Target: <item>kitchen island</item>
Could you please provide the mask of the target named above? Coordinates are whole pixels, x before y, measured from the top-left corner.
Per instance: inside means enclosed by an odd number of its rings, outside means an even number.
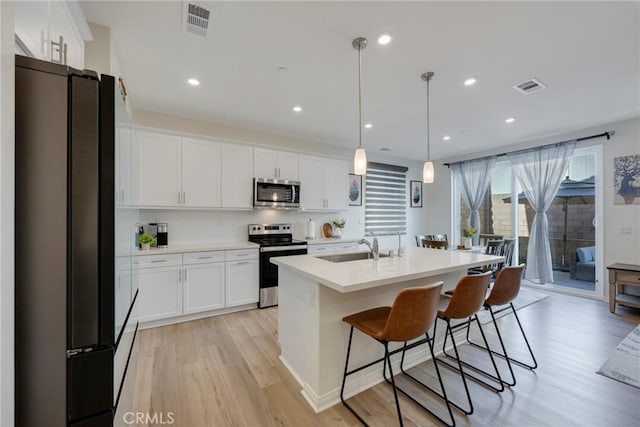
[[[338,403],[347,345],[349,327],[341,321],[347,315],[378,306],[390,306],[400,290],[407,287],[421,286],[440,281],[444,282],[443,291],[453,289],[459,279],[466,274],[467,269],[501,261],[505,258],[462,251],[448,251],[415,247],[407,249],[403,257],[383,257],[378,260],[366,259],[343,262],[334,262],[318,257],[303,255],[274,258],[270,261],[279,266],[278,338],[281,348],[281,360],[302,386],[302,394],[317,413]],[[384,347],[362,334],[354,333],[350,363],[350,367],[359,366],[382,356]],[[347,398],[382,381],[381,363],[350,376],[345,392]],[[404,366],[413,366],[427,359],[426,345],[407,352]],[[443,331],[438,330],[439,338],[443,338]],[[394,362],[394,369],[399,362],[399,356]]]

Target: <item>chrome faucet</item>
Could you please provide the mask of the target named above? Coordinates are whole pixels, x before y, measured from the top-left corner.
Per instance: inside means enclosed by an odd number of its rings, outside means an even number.
[[[377,237],[371,233],[373,237],[373,241],[371,244],[368,240],[364,239],[359,240],[359,244],[363,244],[367,246],[373,255],[373,257],[374,261],[379,259],[379,247]]]
[[[401,235],[401,230],[397,230],[396,232],[398,236],[398,250],[397,254],[399,258],[400,257],[402,256],[402,252]]]

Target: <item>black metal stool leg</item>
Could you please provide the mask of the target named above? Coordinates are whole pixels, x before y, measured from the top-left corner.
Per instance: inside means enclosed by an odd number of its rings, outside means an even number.
[[[448,333],[452,341],[455,357],[451,356],[457,361],[458,366],[456,367],[441,359],[434,359],[438,362],[444,364],[444,365],[457,371],[461,374],[461,376],[467,397],[469,405],[469,410],[464,409],[459,406],[454,404],[455,406],[466,414],[471,415],[474,410],[468,385],[466,379],[466,375],[463,369],[460,357],[458,351],[457,347],[450,323],[450,319],[446,318],[444,319],[447,323],[447,328],[445,334]],[[444,350],[444,343],[443,345],[443,352]]]
[[[403,348],[400,368],[402,373],[416,383],[432,393],[445,402],[450,418],[450,422],[447,422],[430,409],[425,406],[408,393],[399,387],[395,387],[408,398],[440,421],[448,427],[455,427],[455,419],[450,406],[453,406],[464,412],[464,410],[448,400],[444,385],[436,360],[435,354],[433,350],[433,345],[428,333],[425,333],[425,340],[428,345],[438,378],[442,392],[441,393],[419,380],[415,377],[407,372],[404,368],[405,349]],[[388,382],[385,375],[385,380]]]
[[[340,398],[342,402],[347,408],[364,426],[369,426],[355,411],[344,399],[344,390],[346,382],[346,378],[348,375],[348,366],[353,335],[354,328],[355,327],[351,326],[350,331],[348,344],[345,365],[342,384],[341,387]]]
[[[510,303],[511,308],[519,327],[521,332],[530,354],[533,361],[533,365],[529,365],[514,359],[509,359],[513,362],[530,369],[536,369],[538,366],[538,364],[527,338],[520,321],[515,309],[512,303]]]
[[[513,378],[513,384],[506,383],[509,385],[515,385],[515,377],[513,376],[513,372],[511,368],[511,362],[512,362],[520,366],[531,370],[536,369],[538,365],[527,338],[512,303],[510,303],[509,306],[513,313],[533,362],[533,366],[508,356],[495,318],[495,315],[509,308],[503,308],[496,312],[489,306],[489,310],[497,332],[504,354],[491,350],[493,354],[506,360]],[[481,345],[474,342],[467,337],[467,341],[473,346],[487,350],[486,348]]]
[[[385,359],[388,363],[389,367],[389,371],[394,395],[397,412],[400,427],[403,427],[403,423],[397,390],[395,383],[388,347],[388,342],[384,341],[383,344],[385,348]]]

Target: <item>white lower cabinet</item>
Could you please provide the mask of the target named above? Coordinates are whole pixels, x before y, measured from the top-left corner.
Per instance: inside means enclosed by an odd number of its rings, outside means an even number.
[[[165,267],[147,268],[139,270],[138,274],[139,286],[141,298],[139,310],[139,318],[140,322],[155,320],[179,315],[183,313],[182,294],[182,266],[174,266],[172,267]]]
[[[259,268],[257,259],[251,259],[249,260],[226,262],[226,305],[230,307],[240,305],[254,303],[258,302],[259,296],[259,287],[258,280]]]
[[[201,252],[186,252],[182,254],[150,255],[141,255],[133,258],[133,276],[139,287],[139,319],[141,323],[147,322],[155,324],[172,323],[193,319],[196,313],[206,313],[225,308],[255,303],[259,300],[258,267],[258,249],[236,249]],[[166,322],[157,322],[166,319]]]
[[[215,263],[190,265],[184,267],[183,296],[184,314],[192,313],[221,308],[225,307],[225,266],[224,262],[219,262]]]

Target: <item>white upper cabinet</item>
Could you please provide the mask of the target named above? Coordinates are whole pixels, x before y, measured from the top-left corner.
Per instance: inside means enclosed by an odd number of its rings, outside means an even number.
[[[305,156],[301,155],[299,159],[300,171],[300,179],[301,185],[300,189],[301,207],[305,209],[316,210],[321,210],[325,208],[324,189],[325,159],[312,156]]]
[[[27,55],[44,60],[68,65],[80,69],[84,69],[84,42],[91,39],[91,34],[81,9],[77,1],[49,0],[51,1],[22,1],[14,2],[15,32],[22,45],[21,47]]]
[[[184,206],[199,207],[220,207],[220,190],[221,176],[220,172],[221,152],[221,144],[215,142],[192,139],[183,139],[182,148],[182,203]]]
[[[222,144],[221,159],[221,207],[226,208],[253,208],[253,148],[248,146],[227,144]]]
[[[131,129],[123,128],[118,128],[116,134],[116,142],[115,146],[116,152],[116,193],[115,197],[117,205],[122,206],[130,205],[132,202],[132,192],[131,181],[132,167],[131,144]]]
[[[349,165],[347,161],[342,160],[326,159],[325,180],[325,188],[326,208],[330,210],[345,210],[348,208],[347,203]]]
[[[134,131],[131,154],[132,161],[135,166],[132,173],[133,179],[132,189],[134,204],[139,206],[194,207],[220,207],[221,163],[221,144],[216,142],[184,138],[163,134],[144,131]]]
[[[181,204],[183,198],[181,184],[182,169],[181,164],[181,141],[179,137],[143,131],[134,131],[132,143],[132,154],[135,167],[132,173],[133,179],[132,185],[135,203],[140,206],[175,206]]]
[[[347,209],[347,183],[349,168],[348,162],[343,160],[326,159],[313,156],[300,156],[301,205],[303,209],[312,210],[325,210],[334,211]]]
[[[254,178],[274,178],[286,180],[298,180],[299,176],[298,169],[298,155],[294,153],[276,151],[258,148],[254,148]]]

